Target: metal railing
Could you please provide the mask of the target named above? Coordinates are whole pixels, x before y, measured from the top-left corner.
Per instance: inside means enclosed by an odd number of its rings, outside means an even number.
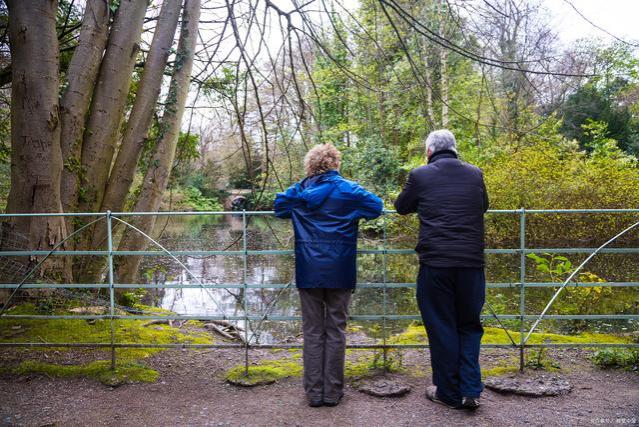
[[[249,321],[290,321],[301,320],[300,316],[266,315],[249,315],[246,296],[248,289],[283,289],[291,284],[260,284],[248,283],[248,257],[259,255],[293,255],[295,251],[279,249],[248,250],[247,219],[252,216],[273,216],[272,211],[233,211],[229,212],[118,212],[84,213],[10,214],[0,214],[0,221],[18,217],[50,216],[96,218],[82,228],[76,231],[74,235],[83,231],[87,226],[102,221],[106,222],[107,246],[105,250],[64,250],[61,243],[49,251],[14,250],[10,251],[0,251],[0,257],[39,257],[40,261],[20,283],[0,284],[0,289],[7,289],[14,294],[20,289],[107,289],[109,296],[109,314],[73,315],[12,314],[3,311],[8,307],[8,301],[3,305],[0,319],[76,319],[93,320],[104,319],[110,322],[110,343],[54,342],[0,342],[0,347],[71,347],[111,348],[111,367],[115,367],[115,348],[243,348],[245,352],[245,364],[248,368],[250,348],[302,348],[297,344],[252,344],[247,337],[242,344],[144,343],[135,342],[121,343],[115,340],[114,321],[119,319],[136,320],[219,320],[242,321],[247,335]],[[507,344],[482,344],[482,347],[505,348],[517,348],[520,355],[520,370],[524,367],[524,348],[537,347],[639,347],[639,343],[530,343],[525,341],[526,321],[539,319],[539,314],[526,313],[526,288],[561,287],[561,282],[526,282],[527,255],[531,253],[557,253],[590,254],[597,248],[528,248],[526,240],[526,217],[531,214],[639,214],[639,209],[518,210],[489,210],[489,215],[516,215],[519,219],[519,248],[489,248],[484,251],[488,254],[515,254],[519,256],[519,282],[487,283],[487,288],[519,288],[519,313],[482,315],[482,319],[512,320],[519,321],[520,341]],[[168,216],[242,216],[241,250],[182,250],[170,251],[128,222],[126,218],[145,215]],[[153,289],[190,288],[215,289],[243,289],[243,315],[213,315],[117,314],[115,289],[131,289],[135,288]],[[414,254],[413,249],[393,249],[387,247],[387,216],[394,211],[385,211],[382,221],[382,249],[360,249],[357,254],[373,254],[382,255],[382,283],[358,283],[358,288],[380,289],[383,294],[382,305],[383,313],[374,315],[351,315],[350,319],[356,321],[382,321],[382,341],[374,344],[348,344],[347,348],[370,349],[382,349],[385,363],[388,350],[394,348],[427,348],[428,344],[397,344],[388,342],[387,320],[422,320],[418,314],[402,315],[388,313],[388,290],[398,288],[415,288],[415,282],[398,283],[388,282],[388,256]],[[150,285],[115,283],[113,260],[117,256],[168,256],[186,270],[197,283],[154,284]],[[46,258],[52,256],[102,256],[107,258],[107,283],[79,284],[67,283],[28,283],[27,280]],[[213,255],[243,257],[242,283],[216,284],[202,282],[177,258],[183,256],[209,256]],[[141,234],[160,250],[141,250],[137,251],[115,250],[113,240],[113,220]],[[555,314],[542,317],[551,320],[639,320],[639,314],[599,314],[563,315]],[[639,281],[572,283],[570,286],[639,287]],[[639,254],[639,248],[603,248],[598,253]]]

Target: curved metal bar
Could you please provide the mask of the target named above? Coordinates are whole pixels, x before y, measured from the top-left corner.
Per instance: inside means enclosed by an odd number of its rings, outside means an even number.
[[[508,337],[512,344],[512,347],[519,347],[514,340],[510,334],[508,330],[502,322],[490,304],[486,301],[486,305],[494,318],[496,319],[499,325],[504,331]]]
[[[550,300],[540,315],[534,323],[524,340],[524,345],[528,340],[529,338],[561,292],[581,269],[598,253],[604,248],[615,240],[633,229],[639,225],[639,222],[636,222],[619,233],[599,247],[582,262],[570,275],[563,283]]]
[[[133,225],[117,217],[112,214],[111,218],[116,220],[135,230],[149,240],[163,251],[174,260],[200,285],[201,289],[205,290],[220,312],[225,318],[224,310],[220,306],[209,289],[205,287],[202,281],[183,263],[167,249],[162,245],[151,237],[149,235]]]
[[[86,224],[62,240],[51,249],[46,256],[35,265],[27,274],[10,295],[7,300],[0,309],[0,316],[2,315],[8,306],[12,299],[21,287],[31,275],[35,271],[43,264],[46,259],[50,256],[61,246],[68,240],[85,229],[101,220],[106,218],[106,216],[101,216],[90,222]]]

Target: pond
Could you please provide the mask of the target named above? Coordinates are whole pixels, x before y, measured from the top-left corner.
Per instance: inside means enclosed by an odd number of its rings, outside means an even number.
[[[294,260],[292,255],[248,255],[244,274],[244,260],[241,255],[181,256],[180,260],[188,267],[189,273],[168,257],[146,257],[141,267],[145,284],[166,284],[197,285],[201,283],[230,286],[225,289],[181,288],[177,289],[154,289],[146,296],[147,302],[180,314],[195,316],[244,316],[244,304],[250,316],[300,316],[298,296],[294,286]],[[389,288],[358,288],[354,294],[350,310],[351,315],[419,315],[413,289],[399,284],[413,284],[418,270],[417,256],[412,254],[384,254],[363,254],[358,256],[358,283],[384,283],[384,275]],[[241,215],[222,217],[203,216],[163,217],[158,222],[159,241],[170,250],[221,250],[242,251],[243,223]],[[549,313],[554,314],[637,314],[639,310],[639,287],[573,287],[563,292]],[[253,250],[293,249],[294,240],[290,222],[264,216],[248,218],[247,233],[247,249]],[[639,259],[637,254],[602,254],[595,258],[586,269],[609,281],[637,281],[639,276]],[[636,322],[625,320],[572,320],[554,321],[542,321],[543,329],[566,333],[584,330],[624,333],[638,330]],[[266,344],[285,341],[301,333],[298,321],[250,321],[248,335],[252,341]],[[493,283],[519,283],[520,254],[486,254],[487,281]],[[487,303],[497,314],[519,314],[520,293],[516,284],[509,287],[487,288]],[[526,289],[525,307],[527,314],[539,314],[556,289],[552,287]],[[414,247],[416,234],[397,229],[388,232],[387,247],[405,249]],[[363,230],[360,234],[359,249],[381,249],[384,245],[378,230]],[[380,338],[383,332],[380,320],[356,322],[371,340]],[[527,260],[526,282],[554,281],[548,275],[538,271],[533,260]],[[388,320],[385,333],[390,334],[403,330],[411,320]],[[565,254],[576,266],[588,254]],[[505,320],[507,328],[519,329],[518,320]],[[260,285],[266,287],[246,289],[246,299],[241,285],[246,282],[250,285]],[[487,318],[485,324],[498,326],[494,319]],[[487,246],[493,248],[504,246],[490,241]],[[487,305],[483,314],[492,315]],[[549,247],[538,244],[534,247]]]

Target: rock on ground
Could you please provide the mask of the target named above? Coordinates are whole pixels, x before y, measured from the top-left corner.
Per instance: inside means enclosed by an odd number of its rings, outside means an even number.
[[[515,375],[504,377],[489,377],[484,382],[486,387],[500,393],[510,393],[532,397],[555,396],[563,395],[568,393],[572,390],[572,386],[569,381],[562,377],[556,375],[540,374],[542,375],[526,376]]]

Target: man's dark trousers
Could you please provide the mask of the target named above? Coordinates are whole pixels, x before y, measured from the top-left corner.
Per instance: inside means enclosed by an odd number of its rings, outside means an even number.
[[[483,390],[479,362],[480,341],[484,332],[480,320],[480,315],[485,299],[485,277],[483,268],[434,268],[421,263],[417,283],[417,299],[429,340],[433,378],[433,384],[437,386],[437,398],[451,405],[460,406],[462,397],[478,397]]]

